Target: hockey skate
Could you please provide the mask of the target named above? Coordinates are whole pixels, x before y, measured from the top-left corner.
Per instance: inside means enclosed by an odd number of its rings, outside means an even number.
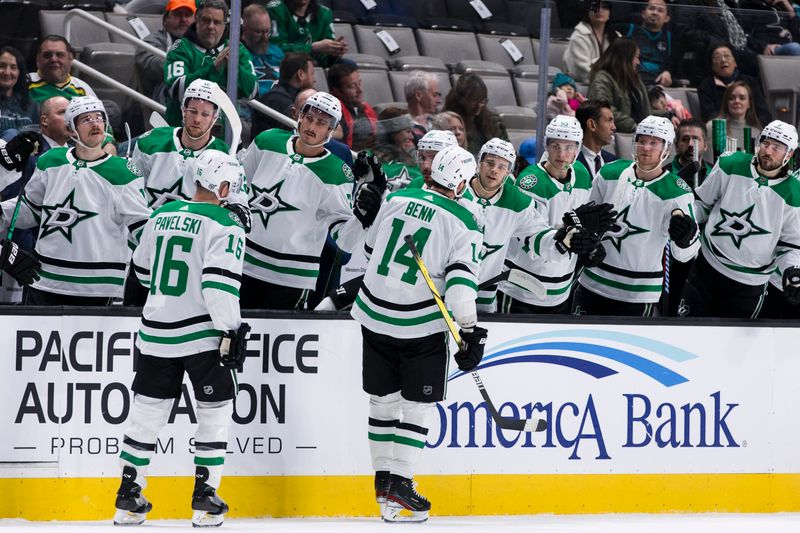
[[[423,522],[427,520],[431,506],[429,501],[415,490],[415,484],[412,479],[406,478],[391,473],[390,482],[386,503],[382,511],[382,519],[387,522]]]
[[[205,482],[208,478],[208,470],[203,467],[196,467],[195,486],[192,498],[192,506],[193,512],[192,521],[193,527],[219,527],[222,523],[224,519],[224,514],[229,510],[228,505],[217,496],[216,490]]]
[[[376,502],[380,505],[381,513],[383,515],[383,510],[387,500],[387,496],[389,489],[390,473],[387,471],[376,471],[374,481]]]
[[[126,526],[131,525],[140,525],[145,521],[147,512],[152,509],[152,505],[141,493],[142,487],[135,482],[136,476],[136,470],[132,467],[126,465],[123,469],[121,485],[117,493],[116,503],[115,501],[116,512],[113,521],[114,525]]]

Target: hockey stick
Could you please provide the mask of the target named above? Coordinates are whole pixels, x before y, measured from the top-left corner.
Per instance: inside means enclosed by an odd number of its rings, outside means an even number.
[[[501,429],[531,432],[543,431],[548,427],[545,419],[521,419],[501,416],[492,402],[477,370],[473,370],[471,374],[485,402],[493,420]],[[464,344],[459,334],[458,329],[450,315],[413,241],[411,235],[406,235],[404,239],[412,254],[413,258],[424,278],[426,283],[449,330],[459,349],[463,348]]]
[[[242,123],[235,106],[226,93],[216,84],[212,82],[212,94],[222,112],[224,113],[232,132],[232,136],[228,154],[234,156],[236,153],[241,135],[242,127]]]
[[[157,112],[153,111],[149,118],[149,123],[153,128],[164,127],[169,125],[163,117]]]
[[[524,289],[532,293],[538,298],[542,298],[547,295],[547,290],[543,283],[532,275],[522,270],[516,269],[510,269],[479,284],[478,287],[479,290],[484,290],[502,281],[507,281]]]
[[[124,126],[127,138],[127,147],[126,152],[125,159],[129,160],[130,158],[132,139],[131,132],[128,122],[124,122]]]

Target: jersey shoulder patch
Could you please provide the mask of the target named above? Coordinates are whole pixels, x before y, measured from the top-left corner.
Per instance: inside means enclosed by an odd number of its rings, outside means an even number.
[[[352,182],[355,180],[354,175],[351,168],[345,163],[343,161],[342,166],[342,172],[347,180],[347,181]]]
[[[270,9],[270,8],[274,9],[281,5],[282,1],[283,0],[271,0],[266,4],[266,8]]]
[[[682,196],[686,194],[692,194],[692,190],[684,180],[672,172],[668,172],[664,177],[652,183],[645,184],[646,189],[650,191],[663,200],[668,200]]]
[[[538,181],[538,177],[532,174],[522,175],[517,179],[517,185],[520,189],[525,190],[532,190],[536,185]]]

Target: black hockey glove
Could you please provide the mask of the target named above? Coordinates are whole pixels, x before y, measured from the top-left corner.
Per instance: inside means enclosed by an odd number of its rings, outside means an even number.
[[[691,217],[684,215],[681,211],[678,215],[679,210],[676,209],[671,217],[668,231],[671,240],[680,248],[688,248],[693,242],[698,227],[695,221]]]
[[[604,246],[599,242],[596,247],[588,254],[579,256],[578,261],[578,265],[586,267],[596,267],[603,263],[606,256],[606,252]]]
[[[617,214],[613,209],[613,205],[609,203],[595,204],[593,201],[577,207],[574,211],[569,211],[564,213],[562,220],[565,226],[582,226],[591,234],[600,236],[611,228],[614,223]]]
[[[600,240],[598,236],[590,233],[584,228],[577,228],[573,226],[563,226],[557,230],[555,237],[555,245],[559,252],[564,253],[568,251],[580,256],[590,254],[597,246]]]
[[[465,372],[474,370],[479,364],[483,357],[488,330],[477,326],[470,331],[461,330],[459,332],[463,342],[462,349],[457,352],[454,357],[459,369]]]
[[[41,267],[40,261],[32,254],[22,249],[15,243],[7,239],[3,239],[0,243],[0,269],[12,276],[20,285],[28,285],[39,279],[39,271]]]
[[[382,193],[376,185],[372,183],[366,183],[357,190],[355,198],[353,211],[355,215],[362,224],[364,228],[370,227],[375,220],[382,203]]]
[[[783,291],[784,297],[792,306],[796,306],[800,304],[800,268],[796,267],[788,267],[783,274]]]
[[[331,304],[335,310],[342,310],[352,305],[356,298],[360,289],[364,276],[362,275],[349,280],[327,294]]]
[[[21,171],[24,167],[29,157],[33,154],[37,153],[43,144],[43,137],[38,133],[30,131],[25,131],[20,133],[9,141],[6,145],[0,148],[0,163],[7,171]]]
[[[251,230],[251,216],[250,209],[246,206],[240,204],[229,203],[225,204],[225,208],[232,212],[238,219],[245,231],[245,233],[249,233]]]
[[[387,178],[380,162],[374,154],[370,154],[363,150],[358,153],[353,166],[353,172],[356,182],[356,192],[366,184],[370,183],[375,185],[378,192],[382,195],[387,186]]]
[[[230,369],[241,370],[246,356],[246,351],[247,337],[251,327],[243,321],[236,331],[230,330],[224,333],[220,342],[220,366]]]

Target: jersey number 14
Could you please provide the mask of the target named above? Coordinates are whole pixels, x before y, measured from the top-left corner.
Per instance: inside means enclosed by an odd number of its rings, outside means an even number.
[[[400,280],[411,285],[416,285],[418,277],[419,268],[414,260],[409,248],[405,242],[395,251],[398,241],[403,233],[403,229],[405,225],[405,221],[398,218],[392,219],[392,232],[386,246],[381,262],[377,268],[377,274],[384,276],[388,276],[390,268],[390,261],[394,262],[407,268],[401,276]],[[412,234],[412,240],[421,255],[425,245],[431,233],[431,228],[422,227]]]

